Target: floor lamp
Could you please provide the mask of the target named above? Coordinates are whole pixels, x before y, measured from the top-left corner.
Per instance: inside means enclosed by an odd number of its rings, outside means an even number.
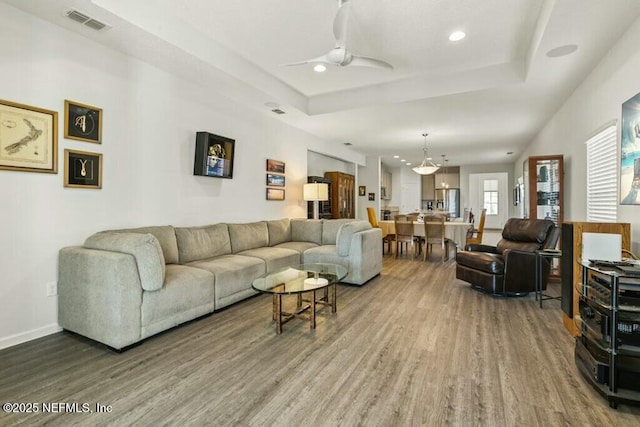
[[[319,210],[318,201],[328,201],[328,184],[324,183],[310,183],[308,184],[304,184],[303,189],[303,199],[306,201],[313,201],[313,219],[319,219]]]

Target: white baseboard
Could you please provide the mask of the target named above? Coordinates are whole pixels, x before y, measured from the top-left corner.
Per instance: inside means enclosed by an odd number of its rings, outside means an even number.
[[[13,335],[6,337],[0,338],[0,350],[20,344],[29,341],[49,335],[60,331],[63,329],[56,323],[55,323],[40,328]]]

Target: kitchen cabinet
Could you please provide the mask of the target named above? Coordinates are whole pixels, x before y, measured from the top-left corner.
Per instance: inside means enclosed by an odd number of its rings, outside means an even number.
[[[343,218],[355,218],[355,176],[341,172],[325,172],[324,177],[331,180],[330,194],[332,218],[336,219]]]
[[[460,188],[459,167],[440,168],[435,174],[435,189],[454,188]]]
[[[435,177],[434,173],[429,175],[422,175],[421,179],[422,187],[422,193],[421,200],[436,200],[435,187]]]

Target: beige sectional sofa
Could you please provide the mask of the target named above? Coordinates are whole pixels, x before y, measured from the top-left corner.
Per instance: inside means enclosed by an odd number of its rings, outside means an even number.
[[[59,256],[59,323],[62,328],[85,336],[116,349],[121,349],[167,329],[222,308],[256,294],[251,287],[253,280],[265,274],[287,266],[302,263],[328,262],[344,265],[349,271],[343,282],[361,285],[380,273],[382,266],[381,232],[365,221],[284,219],[242,224],[223,223],[197,227],[158,226],[99,232],[86,239],[84,245],[61,249]]]

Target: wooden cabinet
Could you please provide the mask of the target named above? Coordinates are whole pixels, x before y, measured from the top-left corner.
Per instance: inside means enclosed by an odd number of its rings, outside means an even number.
[[[355,218],[355,176],[341,172],[325,172],[324,176],[331,180],[330,197],[332,206],[331,210],[332,214],[332,218],[336,219],[343,218]]]
[[[561,247],[562,251],[561,266],[561,283],[563,319],[563,325],[575,336],[579,336],[579,329],[576,324],[574,317],[579,315],[579,294],[577,289],[582,282],[582,267],[578,263],[582,256],[582,233],[586,232],[595,233],[610,233],[622,235],[622,248],[630,249],[630,223],[614,223],[580,222],[567,221],[562,224],[561,233]]]
[[[456,188],[460,188],[459,167],[449,167],[445,169],[443,167],[435,173],[435,189]]]
[[[542,156],[530,157],[524,161],[523,170],[525,185],[524,210],[527,218],[538,219],[551,219],[558,227],[563,221],[563,155],[551,155],[549,156]]]
[[[421,200],[436,200],[435,187],[435,174],[429,175],[423,175],[421,178],[422,191]]]

